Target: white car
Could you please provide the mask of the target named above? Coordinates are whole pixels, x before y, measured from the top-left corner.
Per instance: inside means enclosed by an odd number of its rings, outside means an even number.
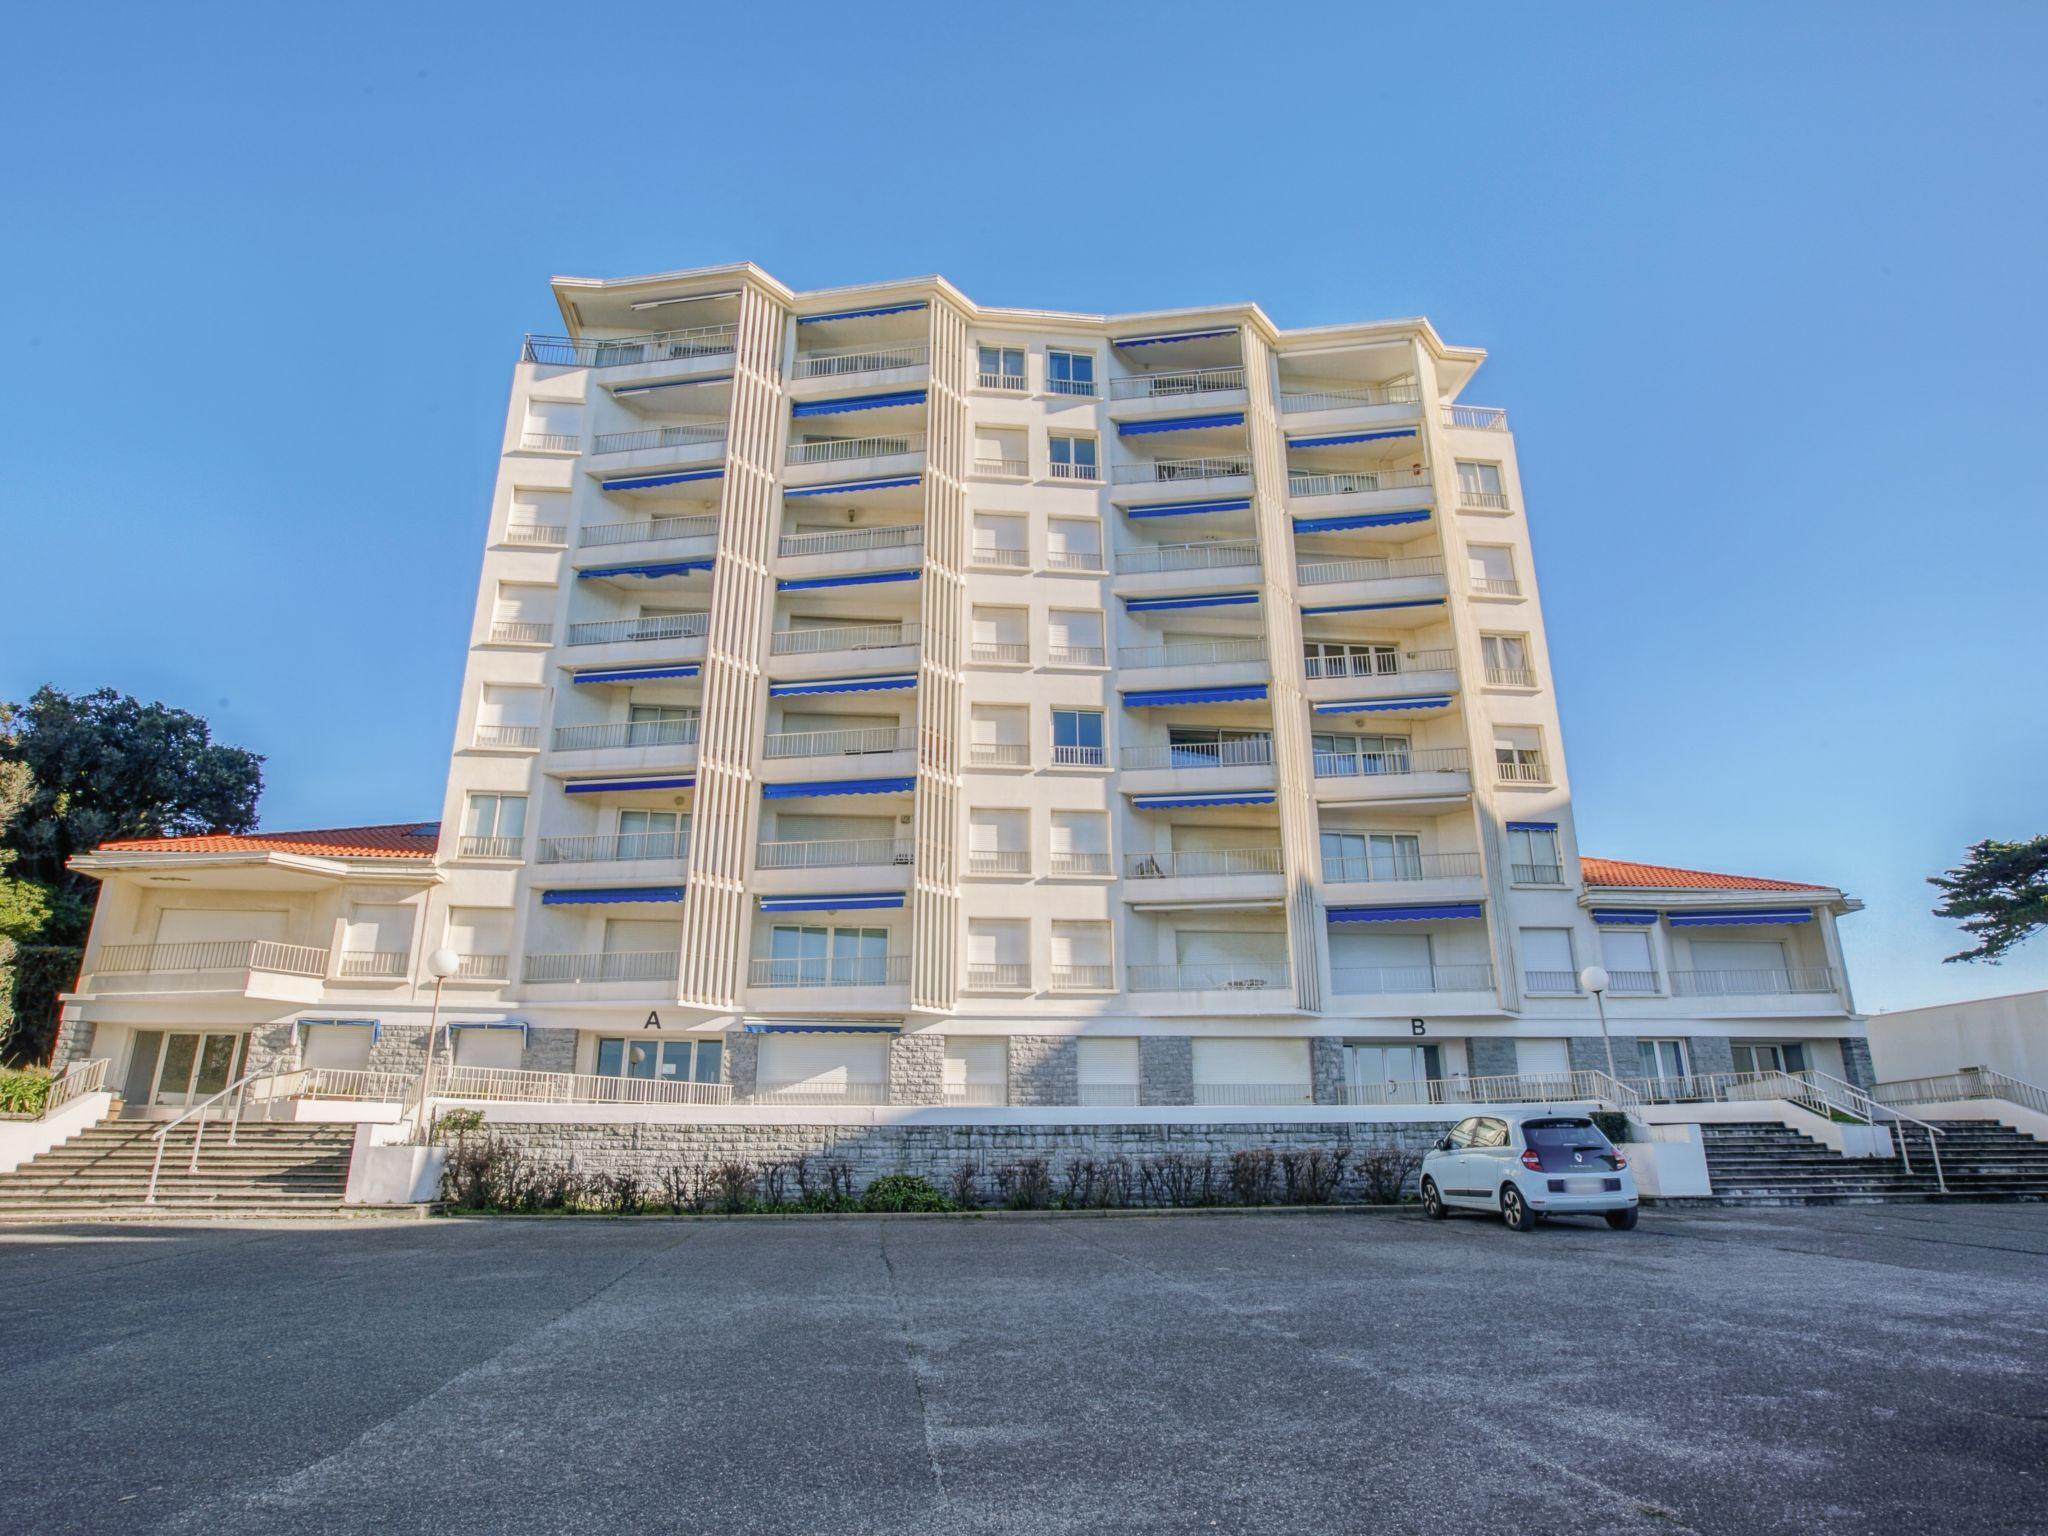
[[[1514,1231],[1529,1231],[1540,1218],[1558,1214],[1601,1214],[1614,1229],[1633,1229],[1638,1217],[1638,1190],[1625,1158],[1592,1120],[1582,1115],[1549,1113],[1522,1115],[1473,1115],[1457,1123],[1423,1158],[1420,1189],[1426,1214],[1435,1219],[1445,1218],[1453,1208],[1499,1212]]]

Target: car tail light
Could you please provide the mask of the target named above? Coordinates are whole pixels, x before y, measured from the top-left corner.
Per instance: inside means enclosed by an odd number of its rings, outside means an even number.
[[[1533,1171],[1541,1171],[1543,1166],[1538,1152],[1534,1148],[1524,1149],[1521,1155],[1521,1162],[1527,1168]]]
[[[1626,1168],[1628,1164],[1625,1156],[1617,1150],[1612,1154],[1613,1167],[1617,1170]]]

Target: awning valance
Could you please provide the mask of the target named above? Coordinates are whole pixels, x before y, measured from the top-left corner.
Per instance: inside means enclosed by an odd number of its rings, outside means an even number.
[[[684,887],[673,885],[650,887],[565,889],[549,890],[543,894],[542,904],[546,906],[592,904],[673,903],[683,901]]]
[[[1554,832],[1559,828],[1556,822],[1532,821],[1507,821],[1505,825],[1507,831],[1542,832]]]
[[[869,491],[916,486],[921,482],[921,474],[905,475],[789,488],[784,491],[785,499],[833,494],[857,493]]]
[[[750,1034],[790,1033],[803,1034],[847,1034],[892,1035],[900,1033],[900,1026],[881,1022],[862,1023],[751,1022],[743,1025],[743,1032]]]
[[[1315,518],[1294,518],[1293,525],[1296,534],[1342,531],[1425,522],[1433,515],[1428,507],[1387,512],[1363,513]]]
[[[1449,694],[1412,697],[1330,701],[1316,702],[1312,710],[1317,714],[1351,714],[1428,711],[1449,708],[1453,701]]]
[[[775,800],[831,796],[908,793],[914,788],[915,779],[910,776],[791,782],[765,785],[762,792],[764,799]]]
[[[1113,339],[1111,345],[1118,347],[1138,347],[1236,335],[1236,327],[1219,328],[1186,332],[1153,334]]]
[[[888,305],[803,316],[798,316],[798,324],[812,324],[851,319],[876,317],[917,311],[926,308],[926,301],[921,300]]]
[[[1590,914],[1596,924],[1608,926],[1652,926],[1658,921],[1658,913],[1651,911],[1593,909]]]
[[[778,591],[796,591],[905,582],[919,579],[921,572],[917,569],[777,580]]]
[[[1332,907],[1326,913],[1331,923],[1372,923],[1414,921],[1479,919],[1482,915],[1482,905],[1478,903],[1436,903],[1390,906],[1360,906]]]
[[[890,675],[772,684],[768,690],[771,698],[911,689],[917,687],[918,677],[913,673]]]
[[[315,1017],[298,1019],[293,1022],[292,1032],[295,1043],[300,1037],[300,1031],[307,1027],[367,1027],[371,1032],[371,1041],[376,1043],[381,1033],[381,1020],[369,1018],[345,1018]]]
[[[572,780],[564,783],[564,792],[573,795],[672,789],[689,789],[694,787],[694,776],[662,776],[649,777]]]
[[[1220,607],[1257,604],[1258,600],[1257,592],[1234,592],[1172,598],[1126,598],[1126,610],[1132,613]]]
[[[599,669],[577,672],[572,675],[572,682],[576,684],[605,683],[625,683],[671,679],[684,679],[698,677],[701,668],[695,664],[684,665],[636,667]]]
[[[652,579],[712,571],[716,562],[707,558],[676,561],[585,568],[577,571],[577,579],[607,579],[619,577],[633,577]]]
[[[1718,926],[1786,925],[1804,923],[1814,920],[1813,909],[1787,907],[1766,909],[1729,909],[1697,910],[1666,913],[1667,922],[1673,927]]]
[[[1375,441],[1410,439],[1417,437],[1417,429],[1409,427],[1375,430],[1363,430],[1287,438],[1288,448],[1307,448],[1333,446]]]
[[[1167,809],[1268,805],[1276,803],[1277,793],[1269,791],[1248,791],[1239,793],[1223,792],[1204,794],[1140,794],[1132,797],[1132,807],[1139,809]]]
[[[1446,605],[1447,598],[1435,597],[1388,601],[1345,603],[1305,607],[1300,611],[1307,616],[1316,616],[1350,612],[1392,610]]]
[[[452,1020],[445,1026],[451,1033],[456,1030],[482,1030],[503,1029],[520,1031],[523,1040],[527,1035],[529,1027],[526,1021],[516,1020]]]
[[[1225,412],[1188,416],[1119,422],[1118,429],[1119,437],[1130,437],[1209,428],[1237,427],[1244,425],[1245,417],[1243,412]]]
[[[1249,498],[1227,498],[1212,500],[1153,504],[1131,507],[1126,514],[1133,520],[1164,518],[1249,510],[1252,504]]]
[[[927,397],[924,389],[915,389],[801,402],[792,407],[792,418],[816,417],[890,407],[923,404]]]
[[[617,386],[610,389],[615,398],[621,398],[674,389],[686,389],[730,382],[734,376],[729,373],[679,380]]]
[[[1124,690],[1121,695],[1124,706],[1135,708],[1188,704],[1212,704],[1261,701],[1268,697],[1266,684],[1239,686],[1169,689]]]
[[[814,894],[759,897],[759,911],[774,912],[899,909],[905,906],[907,896],[902,892]]]
[[[678,484],[719,479],[723,477],[724,469],[720,467],[706,470],[618,478],[600,481],[600,489],[607,492],[650,489]]]

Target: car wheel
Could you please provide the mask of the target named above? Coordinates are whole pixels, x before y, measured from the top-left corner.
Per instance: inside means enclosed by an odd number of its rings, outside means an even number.
[[[1504,1186],[1500,1197],[1502,1213],[1507,1225],[1513,1230],[1520,1232],[1532,1230],[1536,1223],[1536,1216],[1517,1186],[1510,1182]]]
[[[1432,1219],[1440,1220],[1448,1217],[1449,1211],[1434,1180],[1426,1177],[1422,1181],[1421,1189],[1422,1201],[1425,1214]]]
[[[1618,1230],[1632,1230],[1637,1226],[1639,1208],[1632,1206],[1625,1209],[1605,1212],[1606,1223],[1612,1228]]]

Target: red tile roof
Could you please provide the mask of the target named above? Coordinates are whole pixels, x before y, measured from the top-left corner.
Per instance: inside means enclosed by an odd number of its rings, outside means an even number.
[[[1749,876],[1724,874],[1666,866],[1583,856],[1580,861],[1584,882],[1589,886],[1648,889],[1682,889],[1744,891],[1807,891],[1832,889],[1824,886]]]
[[[329,857],[431,859],[436,853],[439,823],[410,823],[292,832],[260,832],[242,835],[222,834],[115,841],[101,844],[97,852],[189,853],[276,852]]]

